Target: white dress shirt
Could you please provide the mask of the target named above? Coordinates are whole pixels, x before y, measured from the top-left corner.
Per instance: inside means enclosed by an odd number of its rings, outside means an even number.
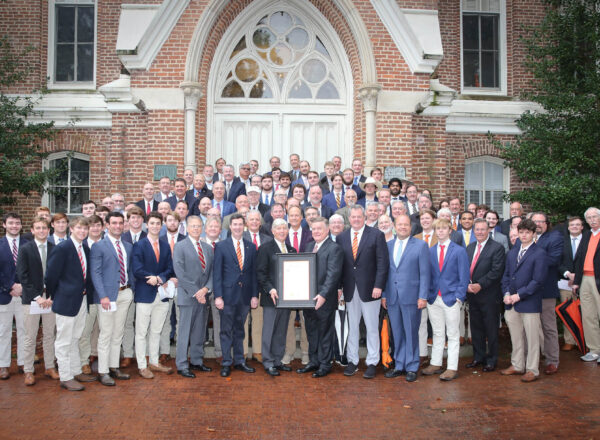
[[[355,232],[358,232],[357,240],[358,244],[358,246],[360,246],[360,242],[364,231],[365,226],[363,224],[363,227],[359,230],[357,231],[352,228],[350,229],[351,235],[350,233],[350,238],[351,246],[354,241]]]

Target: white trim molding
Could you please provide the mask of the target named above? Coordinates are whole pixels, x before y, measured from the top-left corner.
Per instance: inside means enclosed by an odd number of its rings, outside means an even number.
[[[41,97],[38,95],[24,95],[32,98],[37,101],[34,106],[34,110],[38,113],[29,117],[27,121],[37,123],[54,121],[54,127],[59,128],[112,128],[112,116],[108,109],[103,95],[96,93],[66,92],[62,93],[54,92]]]

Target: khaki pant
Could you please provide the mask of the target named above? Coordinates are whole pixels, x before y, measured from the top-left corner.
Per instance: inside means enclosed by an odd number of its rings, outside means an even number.
[[[511,362],[514,368],[520,371],[531,371],[535,376],[539,375],[540,342],[539,335],[541,331],[541,324],[540,313],[520,313],[515,311],[514,307],[505,311],[505,320],[508,326],[511,338],[512,347]],[[525,345],[527,345],[527,357],[525,361]]]
[[[296,339],[295,324],[296,310],[291,310],[286,339],[286,348],[283,363],[288,364],[292,359],[293,361],[296,350]],[[304,316],[302,311],[300,311],[300,345],[302,356],[308,356],[308,342],[306,333]]]
[[[79,349],[79,341],[84,328],[87,314],[87,299],[84,297],[78,313],[75,317],[65,316],[56,314],[56,329],[57,331],[55,345],[55,349],[61,383],[70,380],[82,373]]]
[[[252,355],[261,354],[262,342],[263,313],[263,309],[260,305],[255,309],[251,309],[246,320],[245,325],[245,336],[243,344],[244,350],[244,354],[248,354],[249,349],[248,348],[249,336],[248,327],[251,320],[252,346]]]
[[[40,320],[41,318],[43,333],[43,346],[45,369],[55,368],[55,351],[54,347],[55,337],[55,315],[53,312],[42,314],[36,314],[32,315],[29,313],[30,305],[23,305],[23,313],[25,333],[24,354],[24,372],[34,373],[34,360],[36,348],[36,342],[39,329]]]
[[[132,302],[133,294],[132,289],[127,289],[119,291],[116,303],[117,311],[102,311],[102,304],[96,304],[98,311],[98,319],[100,331],[98,342],[98,374],[108,374],[110,368],[119,368],[120,353],[126,319],[130,303]]]
[[[433,304],[427,304],[429,318],[432,326],[433,336],[432,356],[430,364],[436,366],[441,367],[443,362],[443,355],[446,336],[448,340],[447,357],[447,369],[456,371],[458,368],[460,345],[460,332],[461,310],[464,310],[463,305],[456,302],[450,307],[444,303],[442,297],[438,295]]]
[[[149,363],[156,366],[159,362],[159,347],[161,334],[168,310],[169,302],[162,302],[158,292],[153,303],[135,303],[136,310],[135,313],[136,318],[135,331],[135,347],[137,363],[139,370],[143,369],[147,367],[146,356],[146,344],[148,347]],[[148,334],[148,341],[145,340]]]
[[[5,305],[0,305],[0,368],[9,368],[11,364],[11,358],[13,319],[14,318],[17,334],[17,364],[22,367],[24,363],[24,350],[25,332],[23,320],[23,309],[21,297],[12,297],[11,301]]]
[[[567,328],[563,322],[563,329],[565,345],[566,344],[576,345],[576,342],[572,335]],[[570,290],[566,290],[560,289],[560,302],[562,303],[572,298],[572,291]]]
[[[99,331],[98,318],[97,320],[98,310],[95,304],[90,305],[88,313],[86,314],[85,325],[79,343],[79,349],[81,365],[88,365],[90,355],[97,356],[98,352],[97,350]],[[84,300],[84,302],[88,300]]]
[[[583,276],[579,293],[581,305],[582,320],[586,345],[592,353],[600,354],[600,296],[593,276]]]

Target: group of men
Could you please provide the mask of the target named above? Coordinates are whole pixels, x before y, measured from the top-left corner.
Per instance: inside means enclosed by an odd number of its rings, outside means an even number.
[[[291,370],[290,363],[297,349],[296,326],[300,326],[300,346],[303,366],[296,371],[320,378],[330,373],[334,359],[344,366],[344,375],[353,376],[358,370],[362,319],[367,349],[364,378],[374,378],[380,361],[380,315],[388,313],[391,331],[393,363],[384,375],[391,378],[403,375],[412,383],[420,372],[448,381],[457,378],[459,349],[465,337],[472,339],[474,358],[466,366],[494,372],[498,361],[498,334],[502,309],[512,340],[511,366],[500,371],[504,375],[521,374],[524,383],[538,379],[540,351],[545,355],[544,373],[558,372],[559,344],[554,308],[559,297],[564,300],[580,294],[588,353],[581,359],[596,362],[600,354],[600,302],[598,294],[600,210],[589,207],[584,217],[591,230],[585,230],[582,217],[568,218],[567,231],[550,230],[547,215],[537,211],[525,217],[518,202],[511,204],[511,217],[501,223],[498,213],[481,204],[463,211],[460,198],[442,201],[437,212],[432,209],[431,193],[394,177],[384,186],[380,168],[365,177],[361,160],[353,159],[351,168],[341,170],[341,157],[325,163],[322,174],[312,170],[309,163],[292,153],[289,172],[281,171],[279,157],[271,158],[269,172],[259,175],[257,161],[241,164],[237,172],[221,158],[195,175],[191,169],[175,180],[160,178],[158,192],[151,182],[144,185],[140,201],[127,205],[122,194],[82,204],[82,216],[71,218],[43,207],[37,210],[30,232],[24,233],[20,215],[11,211],[2,218],[6,235],[0,241],[0,379],[9,379],[13,318],[17,329],[17,363],[24,373],[24,384],[34,385],[35,346],[41,320],[45,374],[73,392],[84,389],[83,383],[97,380],[108,387],[131,376],[123,370],[136,362],[141,378],[174,372],[168,364],[171,338],[176,340],[176,373],[189,379],[212,369],[203,363],[208,323],[212,315],[212,336],[221,376],[228,377],[233,369],[252,374],[256,371],[248,362],[250,354],[272,377]],[[278,307],[278,254],[315,252],[317,261],[317,292],[312,309],[294,310]],[[336,311],[343,302],[348,316],[348,344],[340,351],[334,325]],[[576,342],[565,332],[564,350],[572,350]],[[431,358],[427,367],[429,322],[432,336]],[[97,358],[97,375],[91,370]],[[447,346],[446,368],[442,367]]]

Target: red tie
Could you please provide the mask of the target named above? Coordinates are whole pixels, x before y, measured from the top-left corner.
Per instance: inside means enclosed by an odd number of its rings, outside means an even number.
[[[444,260],[444,249],[445,245],[440,245],[439,264],[439,268],[440,272],[442,271]],[[438,290],[438,296],[441,296],[441,290]]]
[[[216,242],[212,241],[212,246],[214,251],[216,244]]]
[[[146,213],[148,216],[151,212],[151,209],[150,204],[152,203],[147,201],[146,203],[147,205]]]
[[[299,253],[298,233],[296,232],[294,232],[293,245],[293,246],[297,253],[298,251]]]
[[[257,234],[255,233],[253,233],[253,243],[255,246],[258,251],[259,244],[258,246],[257,239]]]
[[[202,269],[205,270],[206,265],[205,260],[200,242],[198,240],[197,245],[197,247],[199,258],[201,265]]]
[[[477,262],[480,255],[481,249],[481,243],[478,243],[478,248],[470,267],[470,276],[472,280],[473,272]]]

